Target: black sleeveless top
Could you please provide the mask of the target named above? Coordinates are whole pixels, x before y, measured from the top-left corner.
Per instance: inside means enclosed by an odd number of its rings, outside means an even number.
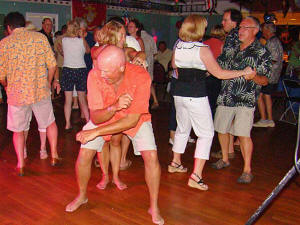
[[[173,96],[190,97],[203,97],[207,96],[206,86],[205,83],[206,73],[207,71],[205,70],[185,68],[177,68],[178,72],[178,79],[174,79],[172,85],[173,85],[172,90],[172,92]]]

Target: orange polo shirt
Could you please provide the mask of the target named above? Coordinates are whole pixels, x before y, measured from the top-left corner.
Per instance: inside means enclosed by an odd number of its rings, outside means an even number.
[[[101,78],[100,73],[97,69],[93,69],[89,72],[87,85],[88,93],[88,105],[91,110],[103,109],[111,105],[117,101],[118,97],[123,94],[128,93],[133,99],[129,108],[121,110],[114,115],[110,120],[103,123],[98,126],[103,126],[111,123],[129,114],[142,114],[136,126],[130,129],[122,132],[132,137],[134,137],[137,132],[142,124],[147,121],[151,121],[151,115],[148,110],[149,104],[150,93],[151,79],[149,73],[143,68],[126,62],[126,65],[124,77],[117,91],[115,91],[112,85],[107,84],[105,80]]]

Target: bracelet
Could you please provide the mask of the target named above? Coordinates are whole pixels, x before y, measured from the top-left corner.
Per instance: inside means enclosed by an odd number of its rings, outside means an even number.
[[[53,80],[59,82],[59,79],[55,79]]]

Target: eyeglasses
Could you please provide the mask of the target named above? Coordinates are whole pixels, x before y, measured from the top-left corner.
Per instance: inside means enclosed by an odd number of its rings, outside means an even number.
[[[239,29],[247,29],[256,28],[258,27],[252,26],[240,26]]]

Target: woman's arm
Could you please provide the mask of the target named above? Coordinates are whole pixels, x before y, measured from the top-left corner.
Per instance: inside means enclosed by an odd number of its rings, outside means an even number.
[[[213,56],[213,55],[209,48],[207,47],[202,47],[200,53],[200,58],[203,62],[209,73],[210,73],[214,76],[220,79],[230,79],[242,76],[247,75],[248,79],[250,79],[255,76],[256,72],[249,68],[248,66],[246,69],[242,70],[223,70],[219,65]]]
[[[90,48],[84,37],[82,37],[84,46],[85,48],[85,53],[88,54],[90,53]]]
[[[145,51],[145,48],[143,40],[140,38],[138,38],[137,41],[138,41],[141,48],[141,51]]]

